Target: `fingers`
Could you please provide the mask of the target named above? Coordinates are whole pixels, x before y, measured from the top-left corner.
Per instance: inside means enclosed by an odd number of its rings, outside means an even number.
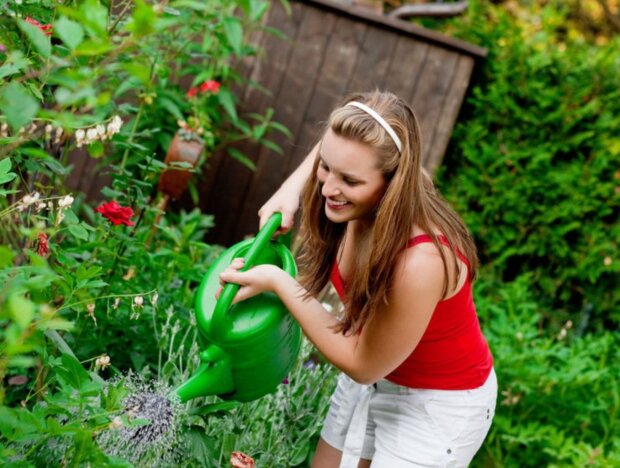
[[[282,234],[286,234],[293,226],[294,220],[294,214],[289,211],[282,209],[267,209],[263,207],[259,210],[258,214],[260,218],[259,225],[261,229],[274,213],[279,212],[282,214],[282,220],[280,228],[275,232],[274,237],[276,237]]]

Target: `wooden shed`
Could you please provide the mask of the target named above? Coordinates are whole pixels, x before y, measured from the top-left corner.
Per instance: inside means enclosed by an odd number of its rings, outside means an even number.
[[[255,162],[257,169],[253,172],[228,156],[219,154],[208,160],[200,190],[202,211],[214,215],[216,226],[209,234],[207,241],[227,245],[255,232],[258,227],[257,211],[301,161],[317,140],[323,124],[333,107],[349,92],[376,89],[389,90],[408,100],[413,106],[420,121],[422,131],[424,164],[431,172],[440,164],[477,60],[485,56],[486,50],[401,20],[388,18],[365,9],[329,0],[290,1],[291,15],[287,13],[278,0],[274,0],[266,20],[267,26],[283,31],[286,40],[264,32],[256,39],[264,51],[263,55],[243,64],[243,72],[269,92],[250,87],[241,90],[242,111],[263,113],[268,108],[275,109],[274,119],[286,125],[294,135],[293,141],[278,133],[271,138],[285,150],[283,155],[253,144],[242,144],[238,148]]]

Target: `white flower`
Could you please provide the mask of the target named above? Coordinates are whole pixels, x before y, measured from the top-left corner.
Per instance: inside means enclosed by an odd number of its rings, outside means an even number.
[[[93,127],[86,130],[86,143],[89,144],[97,140],[98,138],[98,133],[97,128]]]
[[[73,198],[71,195],[67,195],[58,201],[58,205],[59,209],[62,209],[70,207],[74,201],[74,196]]]
[[[56,129],[56,133],[54,141],[56,144],[60,142],[60,139],[63,134],[64,131],[62,127],[57,127]]]
[[[94,303],[90,303],[86,305],[86,308],[89,315],[91,317],[97,327],[97,321],[94,313],[95,311],[95,305]],[[60,212],[59,215],[61,214]]]
[[[53,130],[53,126],[51,124],[47,124],[45,127],[45,133],[49,138],[49,136]]]
[[[119,416],[115,416],[109,426],[111,430],[112,429],[119,429],[123,427],[123,423],[121,418]]]
[[[76,144],[78,148],[82,146],[84,144],[84,140],[86,133],[83,129],[79,129],[75,132]]]
[[[119,115],[115,115],[108,124],[107,127],[107,136],[110,137],[115,134],[119,132],[123,122]]]
[[[98,138],[102,141],[106,139],[107,138],[106,129],[105,125],[101,124],[98,124],[95,128],[97,132],[98,136]]]
[[[48,205],[44,202],[38,202],[36,206],[36,211],[39,212],[46,208],[47,206]]]
[[[153,306],[156,306],[158,299],[158,294],[156,290],[151,297],[150,300],[150,301]]]
[[[144,300],[142,296],[135,296],[133,302],[134,306],[139,308],[143,307],[143,304]]]
[[[29,206],[38,202],[40,197],[39,193],[35,191],[32,194],[24,196],[22,200],[21,199],[21,204],[25,207]]]
[[[110,357],[108,355],[104,354],[102,355],[96,359],[95,363],[95,367],[99,369],[104,369],[111,365]]]
[[[120,297],[116,297],[112,306],[113,309],[117,309],[119,305],[120,301]]]

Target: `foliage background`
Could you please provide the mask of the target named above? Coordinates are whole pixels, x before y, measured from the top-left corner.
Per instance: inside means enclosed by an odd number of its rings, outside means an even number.
[[[235,105],[235,61],[256,53],[248,40],[267,4],[261,1],[127,3],[128,9],[114,10],[109,3],[90,0],[56,4],[35,0],[21,3],[19,14],[52,24],[56,31],[47,43],[45,35],[10,16],[5,2],[0,19],[0,107],[11,128],[0,140],[0,284],[0,458],[6,466],[67,465],[128,466],[128,459],[102,452],[94,436],[121,424],[139,424],[122,414],[123,384],[111,388],[103,382],[128,370],[173,386],[187,378],[196,366],[196,333],[190,294],[219,248],[201,241],[214,220],[199,211],[161,214],[156,187],[167,145],[181,118],[201,127],[209,150],[241,139],[267,135],[265,127],[278,131],[267,116],[239,117]],[[483,266],[475,291],[482,324],[493,351],[501,391],[494,425],[473,466],[620,466],[620,396],[618,258],[620,188],[619,91],[618,3],[614,1],[472,1],[466,14],[454,19],[418,20],[424,25],[488,48],[489,54],[470,92],[436,183],[463,216],[477,241]],[[299,362],[276,394],[245,406],[186,416],[180,441],[187,465],[225,466],[232,450],[242,450],[255,458],[259,466],[308,466],[333,384],[334,370],[319,363],[306,342]],[[134,226],[110,226],[79,193],[68,208],[58,204],[69,193],[63,182],[71,170],[67,155],[76,148],[75,132],[109,120],[117,114],[126,122],[110,140],[89,143],[85,149],[109,168],[112,181],[102,194],[134,208]],[[185,91],[207,79],[221,80],[221,92],[192,101]],[[25,194],[38,191],[47,208],[19,210]],[[45,124],[65,130],[60,143],[46,137]],[[40,233],[48,235],[50,253],[41,255]],[[187,405],[190,412],[211,399]],[[110,357],[111,366],[100,366],[103,356]],[[39,129],[28,127],[33,117]]]

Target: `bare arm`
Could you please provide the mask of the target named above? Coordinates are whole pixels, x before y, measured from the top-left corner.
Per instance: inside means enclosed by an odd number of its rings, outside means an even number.
[[[281,186],[259,210],[260,224],[261,228],[274,212],[282,212],[282,228],[277,232],[285,233],[292,228],[295,214],[299,207],[301,193],[305,184],[311,173],[314,161],[318,153],[319,144],[317,143],[304,160],[297,168],[284,182]]]
[[[402,363],[418,344],[429,322],[437,302],[441,299],[443,280],[443,266],[438,251],[430,252],[426,249],[412,248],[405,251],[402,256],[388,305],[375,313],[373,317],[365,326],[361,334],[344,336],[330,329],[338,320],[323,308],[315,298],[304,299],[305,290],[295,279],[273,265],[261,265],[242,273],[235,270],[244,265],[240,259],[233,262],[232,268],[225,271],[221,276],[223,281],[242,284],[236,300],[242,300],[263,291],[272,291],[277,294],[300,325],[308,338],[328,360],[356,381],[366,384],[374,382],[386,376]]]

